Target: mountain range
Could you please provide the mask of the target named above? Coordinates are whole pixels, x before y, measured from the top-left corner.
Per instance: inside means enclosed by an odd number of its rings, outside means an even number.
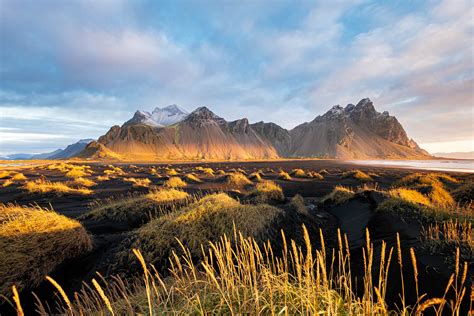
[[[54,159],[65,159],[73,157],[77,155],[86,148],[86,146],[91,142],[95,140],[91,139],[82,139],[77,142],[69,145],[63,149],[58,149],[54,151],[46,153],[36,154],[14,154],[8,155],[4,157],[0,157],[0,159],[7,160],[31,160]]]
[[[318,116],[311,121],[297,126],[289,131],[274,123],[259,122],[252,124],[245,118],[233,121],[227,121],[214,113],[206,107],[200,107],[190,113],[175,105],[155,109],[151,112],[137,111],[132,118],[120,126],[114,126],[96,141],[92,141],[77,157],[90,159],[109,158],[132,160],[231,160],[315,157],[350,159],[365,159],[369,158],[390,159],[419,159],[432,157],[419,147],[414,140],[410,139],[398,120],[387,112],[378,113],[370,99],[366,98],[354,105],[350,104],[345,107],[335,106],[323,115]]]

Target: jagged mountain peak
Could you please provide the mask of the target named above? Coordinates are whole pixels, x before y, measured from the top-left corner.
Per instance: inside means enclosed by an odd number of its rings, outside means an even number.
[[[124,123],[124,126],[137,125],[145,125],[155,127],[162,127],[174,124],[183,120],[188,114],[188,112],[177,105],[173,104],[162,108],[156,107],[151,113],[146,111],[141,110],[137,110],[134,115],[132,119]]]

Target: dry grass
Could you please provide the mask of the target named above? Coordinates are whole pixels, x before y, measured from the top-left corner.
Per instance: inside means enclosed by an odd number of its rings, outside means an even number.
[[[74,180],[74,184],[81,186],[87,187],[91,187],[97,185],[97,183],[89,179],[80,177],[75,179]]]
[[[297,194],[291,199],[290,204],[294,209],[297,213],[308,215],[308,209],[305,204],[304,200],[302,196],[298,194]]]
[[[198,183],[202,183],[203,181],[201,180],[195,175],[191,173],[190,174],[186,174],[184,177],[184,181],[185,181],[189,183],[193,183],[197,184]]]
[[[431,253],[442,254],[448,259],[452,258],[455,254],[457,249],[459,249],[459,255],[462,260],[468,262],[474,262],[474,234],[472,226],[472,218],[471,221],[463,220],[465,221],[451,220],[440,223],[430,224],[427,228],[422,231],[421,237],[424,247],[430,251]]]
[[[227,173],[223,170],[217,170],[216,173],[216,175],[218,175],[222,176],[226,174]]]
[[[110,179],[111,178],[107,175],[102,175],[104,176],[100,175],[102,176],[97,176],[97,181],[101,182],[105,181],[109,181]]]
[[[428,206],[432,204],[431,203],[429,199],[425,196],[419,192],[415,190],[404,188],[397,188],[389,190],[388,194],[393,197],[398,198],[411,203],[415,203]]]
[[[303,178],[307,176],[305,171],[302,169],[294,169],[290,174],[295,177]]]
[[[335,203],[336,204],[342,204],[354,197],[355,194],[353,190],[347,187],[341,186],[339,185],[334,188],[332,192],[322,198],[321,202],[325,203],[327,201],[331,201]]]
[[[6,180],[2,183],[2,187],[7,187],[15,183],[10,179],[8,179]]]
[[[87,188],[74,188],[69,186],[65,183],[59,182],[53,182],[45,180],[39,179],[38,180],[25,182],[23,188],[27,190],[28,192],[33,193],[53,193],[59,196],[66,194],[73,194],[88,195],[92,193],[93,191]]]
[[[262,176],[260,172],[254,172],[249,175],[249,179],[252,179],[250,180],[258,182],[262,181]]]
[[[169,177],[175,176],[179,174],[177,170],[173,168],[169,169],[166,170],[166,175]]]
[[[4,179],[10,177],[11,173],[12,173],[11,171],[3,170],[4,171],[0,171],[0,179]]]
[[[311,171],[307,173],[307,175],[309,178],[313,178],[319,180],[323,180],[324,178],[320,173],[313,171]]]
[[[360,170],[350,170],[352,171],[347,171],[342,173],[341,178],[353,178],[362,181],[373,181],[372,177]]]
[[[14,283],[19,290],[35,287],[56,267],[67,258],[71,258],[91,249],[91,240],[87,233],[80,223],[52,211],[38,207],[23,207],[15,205],[0,205],[0,281],[0,294],[6,295]]]
[[[447,208],[454,207],[456,203],[453,198],[450,194],[444,187],[444,183],[457,183],[457,180],[449,176],[441,174],[435,173],[424,174],[422,173],[415,173],[407,176],[403,178],[397,182],[396,186],[402,187],[406,187],[414,189],[423,193],[428,197],[433,205],[439,207],[443,208]]]
[[[284,180],[291,181],[292,179],[290,175],[286,172],[282,170],[281,170],[278,175],[278,178]]]
[[[195,168],[197,171],[201,171],[201,172],[210,176],[214,176],[214,170],[211,168],[206,168],[199,166]]]
[[[382,248],[374,248],[367,231],[366,246],[362,249],[364,260],[363,288],[359,289],[361,296],[356,295],[356,286],[352,283],[351,254],[345,237],[338,232],[338,247],[327,253],[322,232],[320,236],[322,249],[313,249],[308,231],[303,226],[304,247],[300,247],[292,240],[287,241],[282,231],[283,246],[277,250],[269,244],[260,247],[258,239],[246,237],[245,233],[233,232],[210,243],[206,241],[198,256],[202,261],[197,261],[192,248],[188,248],[184,242],[175,241],[177,251],[170,254],[170,278],[163,279],[141,250],[133,249],[133,253],[143,272],[143,277],[140,283],[129,284],[117,278],[101,286],[86,287],[76,296],[72,307],[65,306],[59,311],[83,315],[113,313],[119,315],[140,313],[149,315],[176,314],[184,315],[193,314],[258,315],[262,314],[307,315],[420,315],[425,312],[459,315],[461,301],[469,295],[465,276],[467,265],[456,259],[455,270],[447,286],[444,297],[434,298],[419,294],[414,306],[406,306],[404,286],[395,304],[396,310],[390,310],[385,299],[391,281],[388,272],[390,267],[397,264],[393,257],[394,250],[401,255],[401,246],[395,249],[382,242]],[[411,249],[411,263],[414,267],[414,278],[418,286],[415,251]],[[402,261],[399,255],[398,265],[403,279]],[[381,258],[379,266],[374,266],[375,258]],[[448,304],[447,294],[454,297]],[[160,230],[154,229],[149,232],[156,234]],[[41,303],[39,309],[46,309]]]
[[[120,176],[125,175],[125,172],[119,167],[117,167],[113,165],[107,165],[108,169],[104,170],[104,175],[109,176]]]
[[[187,183],[180,178],[178,177],[171,177],[163,183],[163,186],[167,188],[182,188],[187,186]]]
[[[183,191],[174,189],[160,189],[158,190],[153,190],[149,193],[137,196],[132,196],[123,198],[106,200],[102,202],[98,201],[91,205],[91,211],[83,216],[83,218],[92,218],[99,219],[106,218],[121,222],[125,221],[136,222],[141,222],[150,217],[164,214],[186,203],[190,198],[189,194]]]
[[[281,211],[274,207],[265,204],[255,205],[243,205],[236,200],[223,193],[208,195],[180,210],[160,217],[139,228],[134,235],[132,246],[143,251],[143,255],[147,261],[165,263],[172,250],[179,250],[179,244],[176,239],[184,240],[191,253],[195,256],[201,255],[201,245],[216,240],[223,235],[232,233],[234,225],[246,236],[262,237],[266,235],[274,219]],[[125,257],[131,259],[128,250]]]
[[[132,177],[128,178],[123,178],[123,181],[132,183],[132,187],[149,187],[150,183],[151,185],[151,180],[150,180],[147,178],[135,178]]]
[[[266,180],[260,182],[256,184],[254,189],[252,190],[250,194],[256,197],[257,200],[261,202],[276,201],[284,201],[285,197],[282,189],[279,185],[272,181]]]
[[[27,177],[22,173],[18,173],[14,174],[11,178],[11,180],[16,181],[20,181],[27,180]]]
[[[238,186],[238,187],[242,186],[249,185],[253,184],[252,181],[247,178],[243,173],[237,172],[233,172],[225,176],[226,178],[226,183],[231,186]]]

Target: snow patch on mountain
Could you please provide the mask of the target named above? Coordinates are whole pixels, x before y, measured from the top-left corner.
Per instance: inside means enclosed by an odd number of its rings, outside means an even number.
[[[177,105],[173,104],[162,108],[156,107],[151,113],[146,111],[139,110],[135,112],[134,117],[125,123],[124,126],[141,124],[150,126],[155,127],[163,127],[171,125],[181,121],[188,116],[188,112]]]

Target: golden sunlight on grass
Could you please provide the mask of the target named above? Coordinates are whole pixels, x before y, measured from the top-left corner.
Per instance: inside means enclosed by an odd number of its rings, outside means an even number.
[[[214,174],[214,170],[211,168],[206,168],[199,166],[195,168],[197,171],[201,171],[201,172],[210,176],[213,176]]]
[[[194,255],[200,255],[201,244],[205,244],[210,240],[215,240],[224,234],[232,234],[234,224],[246,236],[252,236],[259,238],[265,236],[275,217],[282,212],[278,209],[265,204],[255,205],[243,205],[222,192],[205,196],[199,200],[180,210],[160,217],[139,228],[134,235],[133,247],[141,249],[145,258],[153,262],[165,261],[173,249],[179,250],[179,245],[176,239],[185,240],[190,252]]]
[[[407,315],[411,314],[420,315],[436,308],[439,314],[460,314],[460,302],[470,292],[466,280],[467,264],[457,258],[451,280],[446,287],[445,297],[435,298],[417,294],[414,305],[408,307],[403,294],[396,300],[394,310],[390,310],[386,298],[394,274],[389,274],[389,268],[397,264],[403,278],[403,262],[393,257],[401,257],[401,247],[389,247],[384,241],[381,247],[374,247],[367,230],[365,245],[362,250],[364,258],[362,284],[359,298],[356,294],[356,284],[352,282],[351,255],[346,236],[337,233],[338,246],[327,252],[322,232],[320,233],[321,249],[316,249],[311,243],[309,233],[303,225],[304,247],[299,247],[282,232],[283,245],[277,249],[268,244],[261,246],[257,238],[248,238],[246,233],[233,231],[210,243],[204,242],[202,249],[193,245],[189,247],[171,237],[169,241],[174,243],[180,251],[170,254],[169,278],[164,279],[147,259],[146,249],[129,249],[130,256],[141,268],[143,277],[140,283],[128,287],[122,279],[103,280],[101,285],[93,281],[94,287],[88,286],[71,301],[65,296],[61,312],[81,315],[113,313],[117,315],[134,314],[160,315],[169,314],[258,315],[262,314],[277,315]],[[169,225],[178,230],[182,239],[187,237],[185,226],[161,222],[140,232],[148,238],[148,242],[163,242],[159,235],[166,235]],[[415,251],[410,249],[411,262],[414,272],[413,278],[418,286],[417,262]],[[456,298],[448,303],[446,295]],[[39,310],[46,310],[44,304],[39,304]],[[204,258],[199,265],[196,257]],[[195,256],[195,248],[199,249],[199,255]],[[382,258],[378,265],[375,258]],[[156,228],[168,227],[163,231]],[[405,287],[402,281],[402,294]],[[168,220],[176,220],[177,216]],[[204,234],[209,230],[203,229]]]
[[[97,183],[89,179],[80,177],[79,178],[75,178],[73,182],[78,185],[81,186],[87,187],[91,187],[97,185]]]
[[[225,176],[226,178],[226,182],[228,185],[235,186],[240,186],[251,185],[252,183],[246,176],[246,175],[240,172],[233,172]]]
[[[173,168],[170,168],[166,170],[166,173],[168,177],[170,177],[175,176],[179,174],[177,170]]]
[[[0,281],[0,294],[7,294],[14,283],[19,290],[36,286],[43,280],[46,275],[67,258],[71,258],[91,249],[91,239],[80,223],[52,211],[38,207],[23,207],[15,205],[0,205]]]
[[[271,200],[276,201],[282,201],[285,199],[282,188],[273,181],[266,180],[260,182],[256,184],[254,189],[252,190],[250,194],[256,197],[258,201],[262,202],[266,202]]]
[[[87,188],[75,188],[71,187],[64,183],[60,182],[52,182],[45,180],[39,179],[34,181],[27,181],[23,187],[26,190],[31,193],[53,193],[57,195],[70,194],[75,194],[88,195],[92,193],[93,191]]]
[[[179,188],[186,187],[187,185],[187,183],[180,178],[178,177],[171,177],[163,183],[163,186],[167,188]]]
[[[282,170],[281,170],[278,175],[278,178],[284,180],[291,181],[292,179],[290,175],[286,172]]]
[[[113,165],[107,165],[108,169],[104,170],[104,175],[109,176],[120,176],[125,174],[125,172],[119,167],[117,167]]]
[[[248,178],[253,181],[259,182],[262,181],[262,173],[260,172],[254,172],[250,174]]]
[[[355,194],[353,190],[349,188],[343,186],[337,185],[333,190],[333,191],[321,199],[323,203],[327,201],[332,201],[336,204],[341,204],[347,201],[352,198]]]
[[[307,173],[307,175],[309,178],[313,178],[319,180],[323,180],[324,178],[320,173],[313,171],[311,171]]]
[[[7,179],[3,182],[2,187],[7,187],[13,184],[14,183],[11,179]]]
[[[3,170],[4,171],[0,171],[0,179],[4,179],[10,177],[11,173],[12,173],[11,171]]]
[[[149,187],[150,183],[151,185],[151,180],[150,180],[147,178],[135,178],[129,177],[131,178],[123,178],[123,181],[132,183],[132,186],[135,187]]]
[[[429,199],[425,196],[419,192],[415,190],[404,188],[394,188],[396,189],[392,189],[388,192],[390,196],[394,197],[399,198],[408,202],[421,204],[424,205],[431,205],[431,203]]]
[[[350,170],[352,171],[343,172],[341,176],[341,178],[352,178],[357,179],[363,181],[371,181],[373,180],[372,177],[365,173],[359,170]]]
[[[195,175],[191,173],[184,175],[184,181],[188,182],[189,183],[202,183],[203,181],[201,180]]]
[[[86,165],[80,165],[61,162],[63,163],[57,163],[48,165],[45,169],[52,170],[57,170],[63,173],[65,173],[66,177],[73,178],[84,177],[89,176],[92,172],[92,170],[90,166]]]
[[[294,169],[290,174],[292,175],[290,176],[302,178],[306,177],[306,172],[304,170],[300,169]]]
[[[16,181],[20,181],[27,180],[27,177],[22,173],[18,173],[14,174],[11,178],[11,180]]]
[[[97,181],[101,182],[105,181],[109,181],[110,179],[111,178],[107,175],[102,175],[104,176],[100,175],[102,176],[97,176]]]
[[[456,204],[453,198],[450,194],[445,188],[443,183],[458,183],[457,180],[447,175],[432,173],[428,174],[416,173],[407,176],[398,181],[397,186],[402,186],[414,189],[423,193],[428,197],[433,205],[444,208],[452,207]]]
[[[189,194],[183,191],[174,189],[161,189],[157,190],[153,190],[148,193],[137,196],[133,196],[122,198],[115,198],[106,200],[101,202],[99,201],[91,205],[91,211],[83,216],[85,218],[97,218],[95,219],[108,218],[117,221],[125,221],[127,220],[140,222],[150,215],[159,215],[168,212],[169,210],[181,205],[190,198]]]

